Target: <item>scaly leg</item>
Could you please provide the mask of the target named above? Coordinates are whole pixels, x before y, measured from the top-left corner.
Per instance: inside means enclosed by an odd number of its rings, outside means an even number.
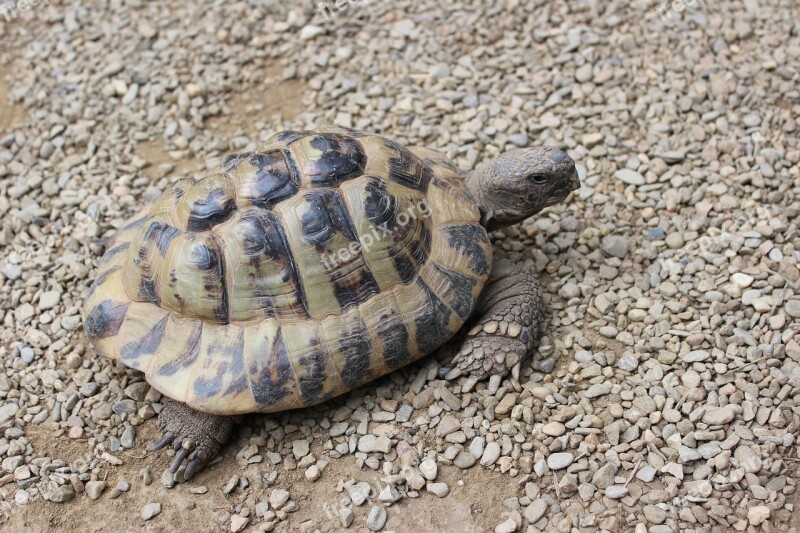
[[[544,308],[541,285],[533,275],[507,260],[499,260],[494,263],[491,274],[474,312],[475,320],[468,325],[468,332],[461,348],[453,360],[454,365],[477,380],[493,375],[506,376],[519,362],[524,362],[538,345],[540,329],[544,321]]]

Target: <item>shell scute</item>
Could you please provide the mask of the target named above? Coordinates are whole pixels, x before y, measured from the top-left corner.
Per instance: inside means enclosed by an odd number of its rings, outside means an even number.
[[[269,411],[277,406],[286,405],[300,405],[301,401],[296,386],[296,379],[289,354],[280,323],[275,319],[270,318],[258,324],[245,329],[245,346],[246,370],[249,381],[254,406],[253,410],[260,410]]]
[[[297,159],[297,164],[303,183],[305,187],[336,187],[343,181],[357,177],[363,174],[366,163],[367,156],[359,142],[354,138],[338,133],[321,133],[304,137],[291,144],[291,149]]]
[[[276,203],[297,193],[298,189],[299,177],[294,165],[283,151],[276,149],[260,153],[251,154],[239,161],[236,166],[232,176],[239,185],[238,195],[240,207],[254,206],[266,209],[272,208]]]
[[[280,219],[276,213],[251,208],[240,211],[228,222],[218,228],[220,246],[225,255],[227,294],[231,322],[246,322],[274,317],[282,319],[300,319],[308,317],[302,285],[299,279]]]
[[[179,216],[185,220],[187,232],[204,232],[223,222],[229,218],[236,208],[236,197],[233,183],[225,175],[220,173],[208,177],[195,183],[180,199],[178,205]]]

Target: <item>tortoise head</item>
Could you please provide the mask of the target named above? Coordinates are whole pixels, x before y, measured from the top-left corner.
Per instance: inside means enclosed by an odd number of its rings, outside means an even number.
[[[567,198],[571,192],[581,187],[574,161],[565,152],[553,147],[532,147],[509,151],[492,160],[481,164],[466,179],[466,185],[480,207],[482,224],[490,231],[520,222],[547,207],[561,202]]]

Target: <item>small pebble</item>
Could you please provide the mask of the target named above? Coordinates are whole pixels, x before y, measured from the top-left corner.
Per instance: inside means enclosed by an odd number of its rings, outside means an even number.
[[[148,503],[141,508],[141,518],[146,521],[151,519],[160,513],[162,509],[160,503]]]
[[[387,520],[387,514],[386,510],[382,507],[378,506],[373,506],[371,509],[367,518],[367,527],[372,531],[380,531],[384,526]]]

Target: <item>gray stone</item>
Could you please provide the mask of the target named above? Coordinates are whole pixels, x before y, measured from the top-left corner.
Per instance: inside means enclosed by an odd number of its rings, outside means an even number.
[[[266,501],[259,501],[255,507],[256,516],[260,518],[265,516],[265,515],[269,510],[269,503]]]
[[[784,306],[784,310],[790,317],[795,318],[800,318],[800,300],[793,299],[787,301]]]
[[[413,412],[413,408],[411,404],[404,403],[399,407],[394,420],[400,423],[407,422],[410,420],[410,417]]]
[[[611,485],[606,488],[604,493],[606,497],[613,499],[619,499],[625,497],[628,493],[628,488],[622,485]]]
[[[63,485],[55,489],[51,495],[50,501],[57,503],[64,503],[72,500],[75,496],[74,490],[71,485]]]
[[[339,508],[339,516],[343,527],[348,528],[352,525],[354,517],[352,510],[348,508]]]
[[[353,504],[357,506],[363,505],[366,501],[370,494],[371,490],[369,483],[363,482],[359,483],[355,483],[347,488],[350,498]]]
[[[449,487],[447,483],[441,482],[430,482],[426,484],[426,490],[431,493],[435,494],[437,497],[442,498],[449,494]]]
[[[702,362],[707,360],[709,356],[709,352],[705,350],[695,350],[687,353],[684,357],[684,362],[689,363]]]
[[[592,477],[592,483],[598,488],[603,490],[614,483],[614,477],[617,471],[617,466],[611,463],[607,463],[596,471]]]
[[[494,530],[495,533],[512,533],[516,531],[520,526],[511,518],[509,518],[504,521],[496,526]]]
[[[127,426],[123,432],[120,438],[120,442],[122,447],[126,449],[130,449],[134,447],[135,441],[135,431],[136,431],[134,426]]]
[[[645,518],[649,523],[654,524],[662,524],[666,520],[667,516],[666,512],[659,507],[655,505],[645,505],[643,508],[643,513]]]
[[[734,452],[734,456],[740,468],[741,468],[747,473],[751,473],[756,474],[762,469],[762,460],[753,450],[749,445],[739,445]]]
[[[437,462],[430,458],[426,458],[420,463],[419,467],[420,473],[424,476],[426,480],[431,481],[435,480],[437,476],[438,470]]]
[[[555,421],[547,423],[543,426],[542,430],[545,435],[556,437],[560,436],[564,434],[566,430],[565,426],[562,423]]]
[[[609,394],[610,390],[609,386],[605,383],[598,383],[590,386],[583,394],[587,399],[593,399],[604,395]]]
[[[269,497],[269,504],[272,509],[279,510],[285,506],[289,500],[290,494],[287,490],[279,489],[273,489]]]
[[[143,506],[141,509],[140,515],[143,520],[147,521],[151,519],[160,513],[162,509],[160,503],[155,502],[151,502]]]
[[[292,442],[292,453],[296,459],[300,459],[304,457],[309,453],[310,449],[308,441],[304,439],[300,439]]]
[[[548,508],[548,504],[545,500],[541,498],[537,498],[525,509],[524,516],[527,521],[532,524],[536,522],[542,518],[545,514]]]
[[[106,485],[106,481],[88,481],[85,486],[85,490],[88,497],[93,500],[97,500],[105,489]]]
[[[628,252],[628,243],[626,238],[620,236],[610,235],[602,239],[601,246],[602,250],[607,254],[613,257],[624,258]]]
[[[547,459],[547,463],[548,467],[552,470],[558,470],[566,468],[571,465],[574,460],[574,455],[569,452],[557,452],[549,455]]]
[[[239,478],[237,475],[233,475],[226,483],[223,487],[223,494],[231,494],[238,485],[239,483]],[[169,471],[165,471],[165,474],[170,472]]]
[[[702,420],[705,423],[713,426],[716,425],[722,425],[730,423],[735,417],[735,413],[731,407],[725,407],[707,406],[703,415]]]
[[[624,354],[618,361],[617,365],[621,369],[626,371],[631,372],[635,371],[638,367],[639,362],[637,358],[630,354]]]
[[[469,446],[469,452],[477,459],[481,459],[484,452],[485,444],[486,442],[484,438],[480,436],[476,436],[471,442]]]
[[[702,454],[698,450],[686,447],[688,446],[681,445],[678,449],[679,457],[682,463],[686,464],[691,462],[702,458]]]
[[[639,186],[646,184],[645,178],[638,172],[634,170],[626,168],[624,168],[616,171],[614,174],[615,177],[626,184]]]
[[[389,484],[382,490],[378,496],[378,498],[381,502],[388,503],[392,503],[396,502],[403,497],[393,484]]]
[[[426,483],[425,479],[418,470],[410,466],[404,466],[401,471],[401,475],[407,482],[410,487],[414,490],[420,490]]]
[[[454,464],[459,468],[464,469],[470,468],[476,464],[477,460],[474,455],[466,451],[460,451],[456,456],[454,460]]]
[[[18,505],[26,505],[30,499],[30,495],[27,491],[23,489],[18,489],[15,494],[15,502]]]
[[[481,465],[488,466],[494,464],[500,456],[501,450],[499,444],[495,442],[490,442],[492,443],[487,444],[484,450],[480,460]]]
[[[367,518],[367,527],[372,531],[380,531],[384,526],[386,522],[387,518],[387,514],[386,510],[382,507],[378,506],[373,506]]]
[[[32,363],[35,357],[35,353],[32,347],[27,346],[23,346],[20,350],[20,356],[23,361],[27,364]]]
[[[686,155],[684,150],[671,150],[657,155],[665,161],[670,164],[674,164],[683,161]]]
[[[638,470],[636,474],[636,478],[646,483],[652,482],[655,477],[656,473],[656,469],[650,465],[645,465]]]
[[[750,525],[756,527],[767,521],[771,516],[771,511],[770,507],[764,505],[749,507],[747,514]]]
[[[0,406],[0,424],[12,419],[19,409],[17,403],[7,402]]]
[[[445,437],[450,434],[460,429],[460,424],[458,420],[453,416],[447,415],[440,421],[436,429],[436,437]]]
[[[38,305],[40,310],[48,310],[53,308],[57,306],[61,299],[61,294],[56,291],[47,291],[41,294]]]

